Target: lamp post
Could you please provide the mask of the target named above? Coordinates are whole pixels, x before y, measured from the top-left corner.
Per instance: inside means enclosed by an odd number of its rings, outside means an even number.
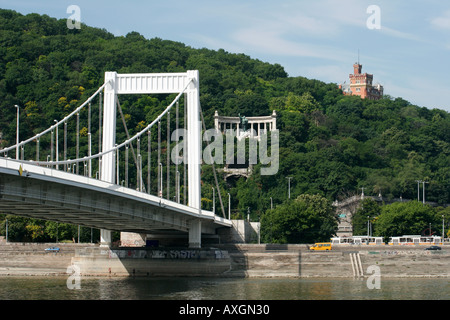
[[[15,106],[17,109],[17,117],[16,121],[17,125],[16,132],[16,160],[19,160],[19,110],[20,110],[18,105],[15,105]]]
[[[177,188],[177,203],[180,203],[180,172],[178,171],[176,171]]]
[[[213,195],[213,205],[212,210],[215,215],[215,192],[214,187],[212,187]]]
[[[231,217],[231,196],[229,192],[228,194],[228,218],[230,221]]]
[[[423,189],[423,204],[425,204],[425,183],[430,183],[426,181],[422,181]]]
[[[420,183],[423,181],[419,180],[416,180],[417,184],[417,200],[420,201]]]
[[[442,245],[444,245],[444,241],[445,237],[444,232],[444,215],[442,215]]]
[[[288,181],[288,199],[290,199],[290,182],[292,178],[293,177],[287,177]]]

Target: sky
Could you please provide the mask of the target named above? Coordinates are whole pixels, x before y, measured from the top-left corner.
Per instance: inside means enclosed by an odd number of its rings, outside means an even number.
[[[0,0],[0,8],[14,10],[23,14],[33,13],[46,14],[57,19],[68,19],[74,12],[67,10],[70,5],[78,5],[81,22],[89,26],[105,29],[117,36],[123,36],[134,30],[149,39],[156,37],[181,42],[194,48],[222,49],[232,53],[243,53],[255,59],[282,65],[291,77],[302,76],[330,83],[344,83],[353,71],[353,64],[359,60],[363,67],[362,72],[373,74],[374,82],[384,85],[384,93],[396,98],[400,97],[420,107],[444,109],[450,113],[450,1],[434,0],[398,0],[394,1],[382,0],[275,0],[166,0],[162,1],[148,0],[89,0]]]

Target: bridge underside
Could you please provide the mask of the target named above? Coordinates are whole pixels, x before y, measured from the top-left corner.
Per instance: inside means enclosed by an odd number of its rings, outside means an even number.
[[[58,182],[62,179],[55,179],[50,176],[39,176],[25,171],[23,175],[0,172],[0,213],[8,213],[16,215],[48,220],[114,231],[141,233],[151,233],[155,231],[174,230],[188,232],[192,225],[200,218],[179,212],[167,206],[167,200],[163,202],[137,200],[130,197],[118,196],[119,190],[94,188],[89,189],[81,188],[74,183],[70,185]],[[213,234],[218,226],[213,220],[201,219],[202,233]],[[120,186],[110,185],[116,189],[120,189]]]

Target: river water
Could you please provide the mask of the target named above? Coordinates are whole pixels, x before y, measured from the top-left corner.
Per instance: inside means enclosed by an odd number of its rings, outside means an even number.
[[[327,278],[315,279],[301,279],[223,278],[141,278],[137,277],[115,278],[104,277],[100,278],[83,277],[76,282],[71,280],[68,287],[68,277],[0,277],[0,300],[191,300],[318,300],[450,300],[450,278],[412,278],[380,279],[379,288],[369,289],[366,279]],[[79,284],[79,288],[73,288],[75,283]]]

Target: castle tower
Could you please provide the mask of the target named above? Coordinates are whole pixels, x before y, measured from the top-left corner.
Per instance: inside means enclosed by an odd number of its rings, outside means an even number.
[[[344,94],[349,95],[354,95],[359,96],[363,99],[377,100],[383,97],[383,87],[378,83],[375,87],[373,84],[373,75],[366,73],[362,73],[362,65],[358,62],[353,65],[354,73],[349,75],[350,83],[349,85],[340,85],[339,87],[343,90]]]
[[[353,65],[354,69],[354,73],[355,75],[360,74],[361,74],[362,66],[361,64],[357,63],[356,63]]]

